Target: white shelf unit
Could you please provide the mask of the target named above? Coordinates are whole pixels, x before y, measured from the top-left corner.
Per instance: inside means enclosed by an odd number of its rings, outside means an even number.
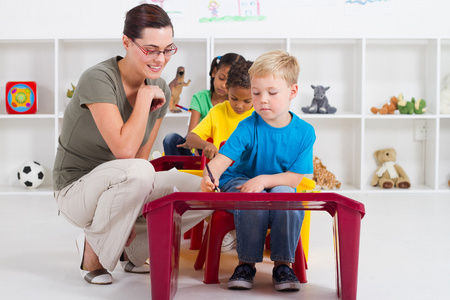
[[[411,193],[450,192],[447,182],[450,178],[450,116],[439,114],[440,81],[450,72],[450,38],[418,38],[414,39],[392,38],[312,38],[290,37],[185,37],[173,39],[180,50],[171,60],[161,76],[169,83],[175,77],[177,66],[185,66],[185,81],[191,80],[191,84],[183,89],[180,104],[188,108],[192,96],[195,92],[209,88],[209,70],[212,57],[230,52],[242,54],[246,59],[253,60],[266,51],[277,49],[287,50],[299,59],[301,68],[299,80],[300,93],[292,103],[291,110],[314,126],[317,137],[314,152],[342,183],[342,187],[337,191],[348,193],[369,193],[402,192]],[[66,102],[66,92],[72,82],[76,85],[82,72],[100,61],[125,53],[120,38],[114,39],[76,39],[70,38],[14,40],[0,40],[0,141],[0,194],[10,194],[51,193],[53,163]],[[411,179],[412,187],[406,190],[395,189],[389,190],[370,187],[370,181],[377,166],[373,154],[376,150],[393,146],[398,151],[397,162],[403,167]],[[38,85],[38,113],[31,115],[8,115],[5,108],[5,86],[7,81],[20,81],[35,80]],[[422,98],[427,101],[427,112],[422,115],[374,115],[369,111],[372,106],[379,107],[402,92],[406,99]],[[35,190],[28,190],[21,187],[16,179],[17,168],[25,161],[33,159],[43,164],[47,174],[44,185]],[[331,104],[339,110],[334,115],[302,114],[301,107],[310,105],[313,94],[312,85],[330,86],[327,95]],[[162,140],[167,133],[174,132],[186,135],[190,113],[181,113],[168,113],[163,122],[153,150],[162,151]],[[416,123],[426,124],[426,139],[420,141],[415,134]]]

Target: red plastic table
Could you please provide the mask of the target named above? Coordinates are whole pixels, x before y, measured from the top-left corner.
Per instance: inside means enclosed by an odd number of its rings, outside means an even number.
[[[188,210],[227,210],[231,209],[252,210],[325,210],[333,217],[333,229],[336,259],[336,278],[337,294],[340,298],[348,300],[356,299],[359,252],[360,230],[360,223],[365,213],[364,205],[359,202],[335,193],[188,193],[176,192],[148,203],[144,206],[143,214],[147,220],[149,244],[150,272],[152,299],[164,300],[173,298],[177,290],[177,283],[179,268],[180,242],[181,236],[180,226],[182,214]]]

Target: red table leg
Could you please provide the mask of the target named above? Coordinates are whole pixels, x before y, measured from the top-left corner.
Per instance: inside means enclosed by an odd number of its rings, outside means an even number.
[[[147,217],[147,225],[149,240],[149,251],[151,272],[150,276],[152,285],[157,284],[157,288],[152,287],[152,299],[168,300],[173,298],[177,290],[177,283],[179,268],[180,240],[181,238],[181,216],[174,209],[174,204],[172,203],[153,211],[150,211]]]
[[[342,205],[337,204],[336,211],[334,218],[335,248],[336,253],[337,281],[337,292],[341,299],[350,300],[357,300],[357,294],[358,265],[359,255],[360,231],[361,214],[357,211]]]

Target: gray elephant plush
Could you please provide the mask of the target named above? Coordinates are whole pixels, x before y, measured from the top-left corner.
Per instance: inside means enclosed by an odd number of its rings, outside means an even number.
[[[303,107],[302,106],[302,111],[305,113],[310,113],[333,114],[338,110],[334,107],[330,106],[326,94],[325,96],[326,91],[331,87],[324,87],[320,85],[318,86],[311,85],[311,86],[314,90],[314,97],[312,101],[311,106]]]

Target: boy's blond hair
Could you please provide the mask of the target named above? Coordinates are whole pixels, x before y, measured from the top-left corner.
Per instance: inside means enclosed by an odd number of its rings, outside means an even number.
[[[259,78],[263,78],[271,76],[275,78],[281,78],[285,80],[290,87],[293,84],[297,84],[300,67],[297,58],[284,51],[280,50],[275,50],[263,54],[257,58],[254,62],[252,66],[249,70],[250,80],[256,77]]]

